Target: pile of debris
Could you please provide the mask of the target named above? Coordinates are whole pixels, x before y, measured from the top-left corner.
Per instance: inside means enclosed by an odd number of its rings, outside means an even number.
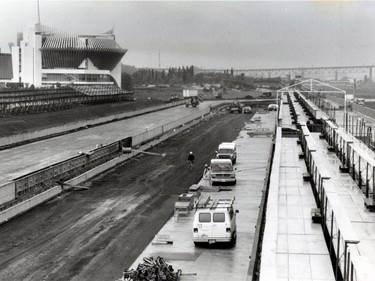
[[[148,258],[143,258],[144,262],[139,264],[136,270],[133,269],[124,271],[123,280],[126,281],[161,281],[159,280],[168,281],[175,281],[179,280],[182,273],[180,269],[175,272],[172,266],[167,264],[162,257],[158,257],[155,259],[152,257]]]

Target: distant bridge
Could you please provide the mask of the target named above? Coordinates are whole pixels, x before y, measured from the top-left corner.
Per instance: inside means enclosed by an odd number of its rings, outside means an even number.
[[[356,73],[368,73],[368,77],[372,82],[372,68],[375,66],[334,66],[332,67],[309,67],[287,68],[278,68],[256,69],[233,69],[233,74],[238,75],[243,73],[250,76],[259,76],[263,77],[265,76],[269,78],[274,77],[290,75],[292,76],[300,76],[302,78],[310,74],[334,74],[337,81],[339,74]],[[194,73],[222,73],[229,69],[197,69]]]

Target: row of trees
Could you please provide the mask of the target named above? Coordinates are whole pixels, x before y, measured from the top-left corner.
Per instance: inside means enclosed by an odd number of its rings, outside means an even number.
[[[224,70],[220,73],[201,73],[203,72],[195,73],[194,66],[178,67],[179,68],[171,67],[168,70],[164,69],[139,69],[130,75],[125,72],[122,73],[122,88],[130,90],[135,86],[160,85],[179,85],[191,83],[201,84],[222,84],[222,83],[230,85],[241,85],[245,88],[251,88],[249,85],[265,82],[276,82],[276,85],[280,80],[280,78],[256,78],[246,77],[243,73],[235,76],[233,68],[231,69]],[[240,82],[242,83],[235,83]]]
[[[126,79],[126,84],[131,84],[135,86],[148,85],[156,85],[161,84],[178,85],[188,83],[220,83],[221,80],[233,76],[233,69],[228,69],[223,71],[223,73],[201,73],[195,74],[194,66],[184,66],[180,67],[170,67],[168,70],[164,69],[140,69],[135,72],[131,75],[132,82],[128,81],[130,77],[122,77]]]
[[[186,67],[182,66],[184,67],[172,68],[172,67],[167,70],[161,69],[160,70],[154,69],[140,69],[132,74],[134,85],[138,85],[161,84],[177,84],[188,83],[193,82],[194,72],[194,66]]]

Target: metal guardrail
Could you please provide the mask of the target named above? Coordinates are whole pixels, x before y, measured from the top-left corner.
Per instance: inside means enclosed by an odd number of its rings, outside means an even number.
[[[326,121],[324,124],[324,134],[329,144],[338,157],[341,161],[343,166],[358,185],[358,186],[368,199],[372,192],[374,199],[375,181],[375,160],[373,156],[368,154],[373,152],[372,151],[363,149],[355,138],[355,137],[340,130],[332,123]]]
[[[358,250],[354,245],[360,242],[357,236],[353,233],[351,224],[347,216],[336,195],[335,186],[329,181],[330,176],[316,154],[316,150],[308,140],[312,136],[305,130],[301,131],[301,143],[305,156],[306,165],[309,172],[314,194],[321,216],[321,223],[331,258],[336,280],[355,281],[368,280],[359,276],[368,276],[368,260],[359,254]]]

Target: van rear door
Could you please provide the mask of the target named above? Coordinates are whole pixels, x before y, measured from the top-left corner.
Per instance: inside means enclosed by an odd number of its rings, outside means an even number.
[[[224,212],[213,212],[212,217],[212,237],[216,238],[216,237],[220,238],[224,238],[227,236],[227,232],[226,215]]]
[[[201,238],[205,238],[210,239],[212,236],[212,222],[211,213],[209,212],[200,212],[198,216],[198,236]]]

